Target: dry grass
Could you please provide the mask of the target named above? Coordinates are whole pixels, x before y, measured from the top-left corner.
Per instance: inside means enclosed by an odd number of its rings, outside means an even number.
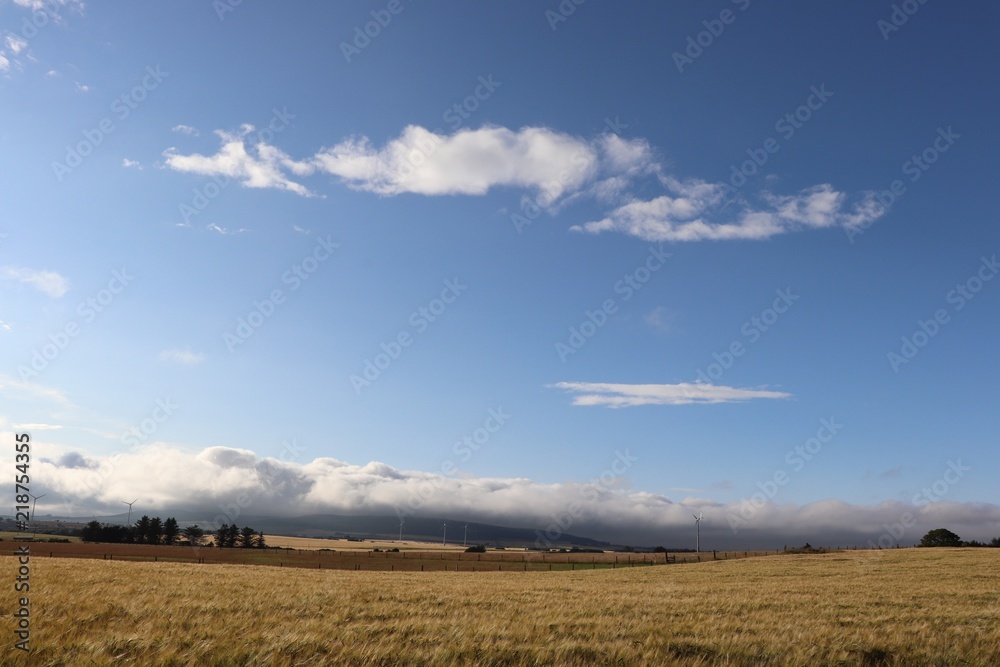
[[[32,655],[29,660],[4,646],[4,664],[61,665],[902,665],[1000,665],[1000,549],[921,549],[774,557],[628,569],[541,573],[460,573],[360,572],[36,558],[32,563]],[[15,571],[12,558],[0,559],[6,572]]]

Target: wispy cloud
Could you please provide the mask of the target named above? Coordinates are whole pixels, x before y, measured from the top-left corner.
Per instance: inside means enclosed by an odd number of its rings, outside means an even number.
[[[142,171],[142,166],[138,161],[134,161],[127,158],[123,158],[122,166],[126,168],[134,168]]]
[[[0,271],[0,277],[29,285],[49,296],[56,298],[63,296],[69,289],[69,281],[57,272],[52,271],[10,267],[2,267]]]
[[[90,85],[82,84],[79,82],[75,82],[75,89],[79,92],[83,93],[87,93],[91,91]]]
[[[15,54],[19,54],[27,48],[27,42],[23,39],[13,34],[9,33],[4,40],[7,49],[8,49]]]
[[[677,318],[677,312],[662,306],[658,306],[646,315],[644,319],[646,323],[661,333],[670,333],[676,330],[675,322]]]
[[[22,424],[17,424],[13,427],[18,430],[32,431],[51,430],[58,430],[64,428],[60,425],[53,425],[41,423],[26,423]]]
[[[211,223],[206,226],[207,230],[213,231],[222,235],[231,235],[248,232],[250,230],[246,228],[231,229],[223,227],[215,223]]]
[[[17,399],[34,398],[46,401],[64,407],[75,407],[65,394],[60,390],[35,383],[26,381],[21,381],[6,375],[0,374],[0,394],[9,399]]]
[[[763,205],[756,207],[746,202],[740,202],[736,214],[725,214],[724,196],[727,191],[722,184],[666,182],[672,193],[649,200],[636,200],[618,207],[603,219],[572,227],[573,231],[595,234],[612,231],[623,233],[654,242],[684,242],[706,240],[758,240],[802,229],[865,225],[884,213],[871,192],[864,194],[853,205],[847,206],[847,194],[834,190],[830,184],[821,184],[801,191],[795,195],[777,196],[765,192],[760,195]]]
[[[85,4],[80,0],[13,0],[14,4],[23,8],[28,9],[34,12],[48,12],[57,18],[59,14],[54,11],[60,7],[66,8],[77,11],[83,11]]]
[[[330,174],[352,189],[390,196],[408,193],[426,195],[483,195],[497,187],[517,188],[532,193],[535,203],[554,214],[567,204],[586,196],[613,207],[603,218],[570,227],[575,231],[596,234],[615,231],[655,242],[748,239],[762,239],[798,230],[866,225],[886,212],[869,192],[852,198],[825,182],[789,195],[758,192],[753,203],[742,198],[726,201],[733,189],[726,184],[671,176],[658,161],[648,141],[605,134],[589,139],[541,127],[524,127],[519,130],[490,126],[444,134],[414,125],[406,126],[399,135],[378,146],[366,136],[350,137],[299,161],[260,139],[249,124],[236,133],[217,131],[223,145],[214,155],[180,154],[175,147],[164,151],[167,166],[177,171],[235,178],[248,187],[282,189],[308,197],[314,193],[298,180],[314,174]],[[665,193],[647,200],[632,193],[639,178],[654,178]]]
[[[244,186],[252,188],[272,188],[283,189],[304,196],[312,196],[311,192],[302,185],[291,180],[283,173],[286,169],[296,174],[311,173],[314,169],[312,165],[296,162],[280,150],[261,141],[247,148],[245,139],[255,128],[251,125],[243,125],[238,133],[215,131],[222,141],[222,147],[215,155],[207,156],[198,154],[186,155],[178,154],[175,148],[169,148],[163,153],[168,167],[177,171],[213,176],[225,176],[239,180]]]
[[[194,365],[200,363],[205,360],[205,355],[201,353],[196,353],[188,349],[181,349],[173,348],[171,349],[166,349],[160,352],[159,357],[161,361],[177,363],[184,365]]]
[[[0,329],[7,331],[13,330],[12,329],[12,325],[9,324],[1,320],[0,321]]]
[[[763,389],[746,389],[702,383],[656,384],[625,384],[574,382],[560,382],[550,386],[574,394],[573,405],[582,406],[599,406],[613,408],[631,407],[643,405],[666,405],[709,404],[739,402],[756,399],[779,399],[790,398],[791,394]]]
[[[199,131],[194,127],[182,124],[179,124],[171,128],[172,131],[190,136],[199,136]]]

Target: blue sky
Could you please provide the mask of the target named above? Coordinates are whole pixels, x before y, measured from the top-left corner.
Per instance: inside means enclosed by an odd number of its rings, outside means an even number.
[[[47,511],[66,515],[116,511],[126,495],[159,512],[179,507],[208,513],[249,489],[258,513],[418,511],[529,525],[573,524],[565,531],[674,537],[699,510],[717,543],[829,532],[874,541],[907,510],[971,538],[1000,535],[993,471],[1000,462],[989,412],[996,398],[997,229],[987,206],[995,160],[992,5],[917,3],[647,3],[304,3],[293,11],[262,3],[89,3],[16,0],[0,5],[0,166],[5,186],[0,263],[1,435],[29,431],[35,440],[36,486],[51,492]],[[952,470],[930,505],[913,500]],[[434,491],[413,504],[420,482]],[[794,448],[813,447],[808,462]]]

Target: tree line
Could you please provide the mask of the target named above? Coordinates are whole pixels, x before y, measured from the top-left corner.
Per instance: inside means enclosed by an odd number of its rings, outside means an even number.
[[[132,525],[104,524],[94,520],[86,524],[80,532],[80,537],[84,542],[175,545],[185,543],[192,546],[200,546],[208,533],[197,525],[180,528],[175,518],[169,517],[165,520],[144,515]],[[214,542],[214,546],[230,548],[266,548],[265,535],[248,526],[241,528],[235,524],[224,524],[210,534]],[[185,542],[180,541],[183,536]]]
[[[920,546],[925,547],[979,547],[1000,548],[1000,537],[994,538],[988,543],[980,542],[975,540],[963,541],[958,535],[951,531],[943,528],[939,528],[930,531],[921,539]]]

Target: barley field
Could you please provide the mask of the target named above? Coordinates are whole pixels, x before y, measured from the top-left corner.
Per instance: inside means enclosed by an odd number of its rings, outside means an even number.
[[[31,560],[31,655],[13,649],[12,631],[2,652],[4,665],[284,665],[1000,665],[1000,549],[908,549],[779,556],[638,568],[542,572],[377,572],[43,558]],[[6,555],[0,561],[13,581],[16,564]]]

